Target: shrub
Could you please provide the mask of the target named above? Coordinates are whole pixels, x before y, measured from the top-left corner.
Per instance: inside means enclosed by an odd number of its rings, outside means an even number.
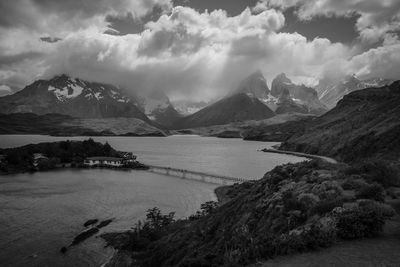
[[[376,182],[380,184],[385,187],[396,186],[400,185],[400,180],[398,170],[394,167],[389,164],[389,163],[382,160],[372,159],[373,160],[368,160],[361,163],[356,164],[353,166],[346,169],[345,172],[347,174],[357,174],[362,175],[368,180],[372,182]]]
[[[370,199],[378,201],[383,202],[385,197],[385,192],[384,188],[380,185],[375,183],[375,184],[370,185],[366,185],[364,186],[357,192],[356,197],[359,199]]]
[[[375,209],[376,211],[381,213],[383,217],[388,218],[389,218],[393,217],[396,213],[396,212],[390,205],[383,203],[370,200],[361,200],[358,205],[360,206],[358,207],[362,207],[370,209]]]
[[[201,205],[200,211],[197,211],[196,214],[189,216],[189,220],[196,220],[204,216],[206,216],[215,212],[215,211],[218,207],[218,203],[214,201],[209,201],[202,204]]]
[[[311,210],[311,214],[316,214],[323,215],[330,212],[335,208],[338,207],[342,207],[344,202],[343,198],[336,198],[338,199],[328,200],[324,200],[317,203]]]
[[[283,255],[298,252],[304,252],[330,246],[335,242],[336,238],[336,231],[333,229],[323,229],[320,225],[314,224],[308,229],[302,229],[297,232],[293,230],[291,233],[281,236],[277,243],[278,243],[278,249],[277,254]]]
[[[352,190],[359,189],[367,184],[363,178],[361,176],[357,175],[353,175],[345,179],[341,185],[344,190]]]
[[[382,212],[377,209],[370,207],[359,207],[349,210],[344,210],[336,214],[337,223],[336,225],[337,229],[337,233],[340,238],[347,239],[354,239],[358,238],[375,236],[382,231],[383,227],[385,221]]]

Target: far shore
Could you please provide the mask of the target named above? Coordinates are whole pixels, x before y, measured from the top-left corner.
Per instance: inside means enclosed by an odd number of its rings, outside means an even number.
[[[290,155],[307,158],[310,159],[317,159],[322,160],[326,162],[334,164],[338,164],[338,161],[332,158],[316,155],[303,153],[290,151],[286,151],[277,149],[270,149],[267,148],[260,150],[267,153],[272,153],[281,154]]]

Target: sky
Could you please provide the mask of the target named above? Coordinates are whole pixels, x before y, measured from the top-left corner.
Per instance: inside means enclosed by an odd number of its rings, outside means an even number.
[[[236,87],[239,81],[257,70],[261,70],[269,82],[278,74],[284,72],[295,82],[313,86],[321,79],[339,80],[348,75],[355,74],[361,78],[372,78],[379,77],[393,79],[400,77],[400,0],[164,0],[2,0],[0,4],[0,95],[11,94],[38,79],[48,79],[56,75],[64,74],[92,81],[116,84],[135,91],[164,90],[172,99],[208,100],[225,95]]]

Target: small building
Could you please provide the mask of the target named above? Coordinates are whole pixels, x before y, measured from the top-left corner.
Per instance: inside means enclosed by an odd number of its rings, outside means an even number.
[[[33,164],[36,168],[38,166],[40,162],[47,161],[49,160],[49,158],[40,153],[34,153],[33,156]]]
[[[135,161],[137,158],[138,157],[132,154],[134,153],[130,152],[122,152],[121,151],[120,156],[123,158],[124,162],[129,163],[135,162]]]
[[[100,166],[119,167],[120,167],[124,164],[124,160],[123,158],[111,157],[89,157],[84,160],[84,165],[87,166],[91,167]]]

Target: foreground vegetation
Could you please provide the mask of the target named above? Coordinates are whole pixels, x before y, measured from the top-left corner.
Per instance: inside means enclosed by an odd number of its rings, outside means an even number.
[[[388,182],[361,168],[353,168],[329,164],[314,160],[313,161],[280,166],[268,173],[261,180],[232,186],[225,190],[226,196],[230,200],[219,206],[212,202],[205,203],[197,214],[183,220],[175,220],[173,214],[164,215],[157,209],[149,210],[146,220],[137,224],[134,230],[119,234],[107,234],[103,236],[109,243],[125,253],[129,251],[134,266],[241,266],[280,255],[309,251],[330,246],[340,239],[354,239],[378,235],[382,229],[386,220],[394,215],[395,211],[385,203],[385,199],[400,197],[391,191],[391,185],[398,181]]]

